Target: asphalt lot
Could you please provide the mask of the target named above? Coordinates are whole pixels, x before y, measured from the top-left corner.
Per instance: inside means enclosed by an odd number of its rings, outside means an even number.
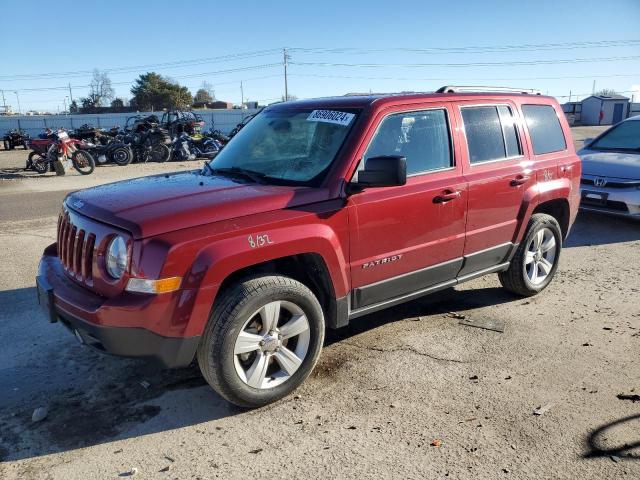
[[[245,411],[230,406],[208,388],[196,368],[162,372],[143,362],[102,356],[80,346],[61,326],[48,324],[36,303],[34,281],[38,259],[44,247],[55,240],[56,217],[62,197],[67,191],[128,177],[198,166],[200,162],[99,168],[94,176],[36,177],[19,171],[26,155],[21,151],[0,152],[0,465],[0,479],[55,479],[118,478],[136,470],[136,478],[262,478],[274,476],[297,478],[516,478],[593,479],[640,478],[640,401],[633,401],[640,392],[640,269],[640,223],[581,212],[565,247],[556,279],[542,295],[524,300],[502,290],[494,274],[448,291],[354,321],[347,329],[329,333],[319,366],[295,395],[263,409]],[[460,325],[460,315],[478,321],[503,321],[504,333]],[[35,424],[31,418],[36,407],[48,407],[48,418]],[[594,129],[574,129],[576,140],[595,134]],[[533,415],[537,407],[546,407],[544,415]]]

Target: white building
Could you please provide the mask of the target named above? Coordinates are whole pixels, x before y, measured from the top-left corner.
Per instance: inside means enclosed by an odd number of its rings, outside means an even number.
[[[618,123],[629,116],[629,98],[619,95],[613,95],[609,96],[601,95],[593,95],[582,100],[580,124],[585,125],[610,125]]]

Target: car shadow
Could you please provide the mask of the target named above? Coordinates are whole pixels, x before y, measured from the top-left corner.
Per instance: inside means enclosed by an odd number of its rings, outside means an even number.
[[[595,212],[585,211],[581,210],[578,215],[568,237],[562,247],[567,248],[610,244],[640,240],[640,221],[628,218],[612,216]]]
[[[79,344],[61,324],[49,324],[37,305],[35,287],[0,292],[0,328],[3,333],[0,337],[0,383],[2,390],[0,397],[0,462],[36,457],[199,424],[239,414],[244,411],[228,403],[208,386],[196,365],[176,370],[164,370],[149,362],[102,355]],[[48,411],[46,418],[38,422],[32,422],[32,414],[37,407],[45,407]]]
[[[0,368],[0,383],[3,387],[3,395],[0,399],[0,462],[24,459],[181,428],[241,414],[244,410],[229,404],[208,386],[196,365],[177,370],[163,370],[145,361],[119,358],[102,355],[80,345],[61,325],[48,323],[37,305],[35,289],[30,287],[0,292],[0,305],[10,305],[8,312],[0,314],[0,327],[6,334],[0,338]],[[459,312],[509,302],[519,298],[499,288],[482,288],[461,292],[451,289],[386,310],[359,318],[343,329],[328,332],[325,347],[365,331],[408,318],[451,312]],[[48,407],[48,416],[41,422],[32,422],[32,413],[39,405]],[[12,353],[28,351],[21,362],[11,362]],[[321,358],[318,369],[331,358]],[[44,344],[40,343],[43,336],[47,339]],[[11,341],[13,350],[7,349]]]
[[[487,287],[485,288],[469,289],[464,291],[451,288],[402,304],[352,320],[347,327],[335,330],[328,330],[325,340],[325,346],[333,344],[384,325],[410,318],[418,318],[422,316],[434,316],[452,313],[462,314],[471,310],[522,300],[522,298],[499,287]]]
[[[618,460],[640,460],[640,452],[632,450],[640,449],[640,414],[633,415],[621,418],[603,425],[590,432],[586,440],[586,453],[582,454],[584,459],[603,457],[617,457]],[[615,429],[624,428],[629,431],[635,431],[636,437],[631,441],[625,441],[624,443],[616,444],[615,437]]]

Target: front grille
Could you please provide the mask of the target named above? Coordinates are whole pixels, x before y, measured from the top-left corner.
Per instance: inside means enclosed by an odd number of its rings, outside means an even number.
[[[581,203],[586,206],[593,207],[610,210],[623,212],[628,213],[629,211],[627,205],[623,202],[606,200],[604,203],[600,200],[583,197]]]
[[[631,180],[627,181],[619,180],[612,180],[606,179],[605,178],[606,182],[604,186],[606,188],[629,188],[640,187],[640,181]],[[594,185],[594,179],[588,178],[581,178],[581,184],[586,185]]]
[[[63,212],[59,218],[57,238],[58,244],[58,254],[61,262],[66,272],[72,277],[79,281],[91,286],[93,282],[92,269],[96,237],[94,233],[88,232],[74,225],[71,220],[68,212]]]

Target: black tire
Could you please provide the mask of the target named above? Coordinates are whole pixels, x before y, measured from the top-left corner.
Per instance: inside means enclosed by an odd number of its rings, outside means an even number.
[[[28,162],[35,171],[40,174],[46,174],[49,170],[49,163],[47,158],[36,152],[31,152],[28,157]]]
[[[120,166],[125,166],[131,163],[133,159],[133,153],[129,147],[122,146],[114,149],[111,153],[111,157],[114,163]]]
[[[230,402],[240,407],[251,408],[259,407],[281,399],[296,389],[310,374],[318,360],[324,339],[325,326],[322,309],[316,297],[306,286],[291,278],[280,276],[261,276],[248,279],[232,286],[217,300],[198,348],[197,357],[200,368],[205,379],[213,389]],[[309,324],[309,343],[307,352],[298,369],[284,382],[270,388],[254,388],[241,379],[236,369],[234,348],[237,337],[256,311],[273,301],[293,302],[304,312]]]
[[[72,158],[72,163],[74,167],[80,174],[84,175],[88,175],[92,173],[95,169],[95,161],[92,155],[88,151],[84,150],[78,150],[73,153]]]
[[[149,154],[152,161],[156,162],[163,163],[168,161],[171,155],[171,151],[168,146],[159,143],[152,146]]]
[[[516,294],[527,297],[535,295],[542,291],[550,284],[557,270],[562,248],[562,234],[560,226],[555,218],[546,214],[533,214],[529,222],[524,237],[511,261],[508,270],[499,273],[499,279],[503,287]],[[532,282],[528,274],[528,265],[532,264],[527,262],[528,258],[527,254],[534,239],[542,231],[552,233],[555,243],[555,248],[552,261],[546,261],[552,265],[547,274],[541,281],[536,283]],[[532,257],[534,264],[538,262],[537,257]]]

